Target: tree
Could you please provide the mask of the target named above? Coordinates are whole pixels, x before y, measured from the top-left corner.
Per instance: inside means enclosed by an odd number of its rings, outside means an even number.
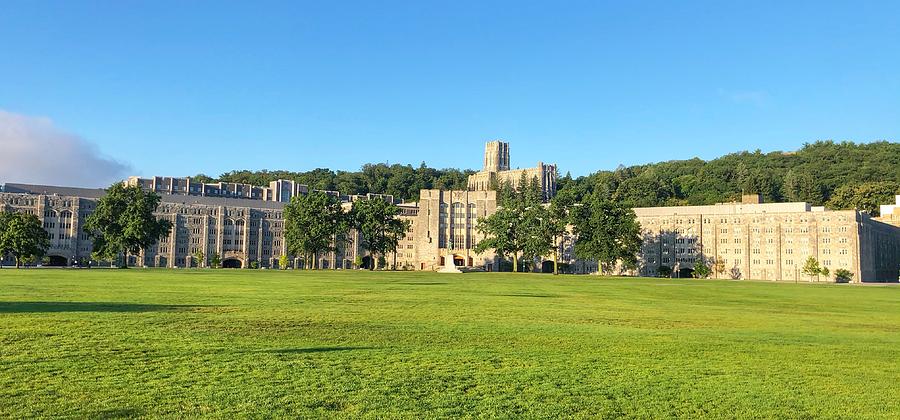
[[[23,262],[35,260],[43,257],[50,245],[49,235],[43,228],[40,220],[34,215],[22,213],[12,213],[0,212],[0,258],[6,254],[10,254],[14,257],[16,268],[20,267]]]
[[[121,183],[115,183],[107,189],[106,194],[99,199],[94,212],[87,216],[83,229],[93,241],[93,253],[98,260],[114,260],[120,255],[136,254],[154,245],[162,237],[170,233],[173,224],[167,220],[159,220],[154,214],[161,200],[160,196],[152,192],[146,192],[137,186],[126,186]],[[121,267],[127,267],[127,262],[124,257],[121,262]]]
[[[708,278],[712,271],[710,267],[703,262],[699,262],[694,265],[693,272],[693,276],[696,278]]]
[[[830,270],[826,267],[823,266],[820,270],[820,274],[825,277],[828,278],[830,274]]]
[[[530,182],[523,173],[516,190],[503,181],[498,184],[498,209],[492,215],[477,219],[476,230],[484,236],[474,249],[478,254],[492,248],[501,259],[508,255],[512,257],[512,270],[518,273],[518,262],[520,252],[525,259],[544,255],[551,250],[552,245],[550,217],[541,204],[542,199],[540,187],[534,178]]]
[[[551,243],[553,262],[553,274],[557,275],[559,272],[558,266],[560,242],[567,232],[567,228],[570,218],[570,211],[575,202],[575,197],[570,193],[561,193],[552,199],[550,204],[546,211],[547,221],[541,227],[541,234],[551,239]]]
[[[725,263],[721,257],[718,257],[713,260],[712,265],[712,269],[714,273],[715,273],[717,277],[722,274],[726,271]]]
[[[284,238],[288,253],[297,256],[304,256],[314,270],[318,268],[318,255],[335,250],[335,237],[348,229],[347,216],[342,209],[340,200],[333,196],[320,192],[310,192],[309,194],[292,197],[291,201],[284,209],[285,226]]]
[[[279,269],[284,270],[288,269],[289,259],[287,255],[280,255],[278,260],[279,262]]]
[[[637,264],[637,257],[642,241],[640,234],[640,227],[633,210],[610,200],[595,197],[586,205],[581,205],[573,215],[574,233],[576,235],[575,252],[580,258],[597,260],[600,266],[601,272],[607,272],[619,262],[626,268],[634,268]]]
[[[213,268],[220,268],[221,264],[221,259],[220,255],[216,252],[214,252],[210,260],[210,266]]]
[[[203,268],[205,264],[205,259],[204,261],[205,256],[203,252],[199,247],[192,255],[193,259],[196,261],[198,269],[199,268]]]
[[[878,182],[869,182],[853,185],[844,185],[836,189],[828,203],[832,207],[838,209],[854,209],[866,212],[874,216],[878,216],[879,212],[880,204],[892,202],[894,195],[900,192],[900,186],[897,182],[885,181]]]
[[[360,245],[369,252],[373,262],[382,261],[376,257],[381,257],[390,252],[396,252],[399,241],[404,238],[409,228],[410,222],[397,218],[400,214],[400,208],[394,204],[378,198],[359,200],[353,202],[350,219],[353,225],[362,237]],[[374,264],[370,269],[375,269]]]
[[[821,268],[819,263],[815,257],[809,256],[805,262],[803,268],[802,266],[801,272],[810,277],[814,276],[818,276],[822,272],[822,268]]]

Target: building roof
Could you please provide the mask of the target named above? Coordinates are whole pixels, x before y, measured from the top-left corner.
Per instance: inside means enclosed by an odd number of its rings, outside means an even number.
[[[194,204],[212,206],[222,206],[267,209],[284,209],[284,203],[279,202],[256,200],[250,200],[242,198],[234,198],[182,195],[175,195],[160,193],[162,202],[189,205]],[[5,187],[5,192],[12,193],[20,193],[40,195],[49,195],[68,196],[95,199],[102,197],[105,193],[105,189],[97,189],[40,185],[7,183]]]

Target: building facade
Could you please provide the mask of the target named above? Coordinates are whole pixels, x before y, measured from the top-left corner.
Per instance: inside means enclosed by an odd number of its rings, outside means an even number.
[[[801,273],[807,258],[812,257],[831,272],[841,268],[851,271],[854,282],[896,281],[900,267],[900,228],[880,222],[859,211],[833,211],[803,203],[761,203],[757,196],[749,196],[741,202],[704,206],[690,206],[639,208],[633,209],[642,228],[643,241],[637,274],[649,276],[656,275],[662,266],[670,268],[677,276],[690,277],[697,262],[713,267],[713,277],[720,278],[798,281],[826,281],[830,279],[811,277]]]
[[[880,205],[880,216],[874,219],[884,223],[894,226],[900,227],[900,194],[895,197],[895,203],[887,205]]]
[[[900,263],[900,195],[896,205],[883,205],[880,219],[855,211],[833,211],[803,203],[762,203],[758,196],[745,196],[742,202],[702,206],[634,208],[643,236],[638,269],[624,274],[656,276],[663,266],[673,270],[676,276],[688,277],[699,262],[713,267],[713,277],[722,278],[799,281],[828,280],[804,275],[801,268],[810,256],[832,272],[843,267],[853,273],[854,281],[897,281]],[[290,180],[275,180],[265,187],[228,183],[203,184],[188,178],[157,177],[149,178],[131,177],[124,182],[158,193],[162,199],[156,215],[172,223],[172,232],[153,247],[127,257],[129,265],[152,267],[186,267],[209,266],[215,254],[224,267],[244,268],[253,267],[277,268],[285,254],[283,206],[293,197],[309,193],[309,187]],[[492,252],[476,253],[474,248],[483,237],[477,230],[478,219],[494,214],[498,206],[495,180],[517,185],[522,176],[540,175],[546,199],[555,193],[556,167],[548,164],[525,170],[509,170],[509,145],[503,142],[490,142],[485,146],[484,170],[469,177],[467,191],[421,190],[419,202],[398,203],[401,219],[409,222],[409,230],[395,252],[384,256],[384,265],[394,269],[433,270],[443,266],[448,257],[458,266],[499,271],[501,260]],[[91,260],[92,243],[81,227],[105,190],[6,183],[0,191],[0,211],[19,211],[39,217],[50,236],[51,246],[47,253],[51,265],[82,265]],[[318,257],[318,267],[344,269],[375,264],[362,248],[360,234],[352,230],[334,240],[335,251]],[[592,273],[598,270],[596,261],[579,260],[574,253],[575,236],[567,234],[558,245],[559,261],[567,272]],[[341,199],[347,212],[358,199],[380,199],[396,202],[392,196],[375,194],[349,195],[325,191]],[[535,271],[548,270],[551,256],[533,260]],[[295,257],[288,257],[288,265],[301,268],[305,262]]]
[[[548,200],[556,194],[557,184],[557,170],[556,165],[539,162],[536,167],[521,169],[510,169],[510,161],[509,144],[501,141],[492,141],[485,144],[484,165],[482,170],[469,176],[467,182],[468,189],[472,191],[484,191],[495,190],[500,183],[504,183],[517,189],[522,179],[530,180],[537,179],[541,187],[544,199]]]

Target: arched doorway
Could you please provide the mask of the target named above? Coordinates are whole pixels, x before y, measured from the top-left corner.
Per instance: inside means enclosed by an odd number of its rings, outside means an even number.
[[[68,266],[68,259],[64,257],[56,255],[49,255],[47,259],[45,266],[62,267]]]
[[[694,269],[690,268],[681,268],[678,272],[678,277],[681,278],[693,278]]]
[[[465,258],[457,255],[453,255],[454,265],[458,267],[465,266]]]
[[[229,258],[222,261],[222,268],[235,268],[237,269],[242,268],[242,264],[241,260],[234,258]]]
[[[542,273],[553,273],[553,261],[543,261],[541,265],[541,269]]]

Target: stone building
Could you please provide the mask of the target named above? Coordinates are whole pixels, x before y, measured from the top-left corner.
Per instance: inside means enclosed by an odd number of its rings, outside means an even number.
[[[125,184],[131,186],[138,186],[147,191],[152,191],[159,194],[178,195],[257,200],[273,202],[289,203],[292,197],[306,194],[311,190],[308,186],[292,180],[279,179],[270,182],[268,187],[256,186],[248,184],[223,182],[213,183],[204,183],[194,180],[190,177],[169,177],[155,176],[151,178],[144,178],[133,176],[125,179]],[[345,202],[349,202],[363,198],[381,198],[395,203],[394,196],[382,194],[346,195],[336,191],[320,191],[338,198]]]
[[[900,227],[900,194],[895,197],[895,204],[883,205],[880,206],[880,216],[874,219],[884,223],[892,225]]]
[[[421,190],[418,203],[401,204],[402,218],[410,221],[411,226],[407,238],[401,241],[397,254],[400,267],[407,267],[418,270],[430,270],[443,266],[446,257],[452,256],[456,265],[466,267],[482,267],[489,271],[495,270],[496,260],[492,252],[479,254],[474,251],[474,247],[482,237],[476,230],[477,218],[488,216],[497,210],[496,191],[459,191]]]
[[[702,262],[714,267],[717,261],[724,271],[714,270],[713,277],[771,280],[806,281],[829,280],[822,278],[811,278],[801,273],[804,263],[810,255],[832,272],[843,267],[853,273],[854,282],[896,281],[900,265],[900,228],[880,222],[859,211],[833,211],[803,203],[761,203],[758,196],[745,196],[743,202],[701,206],[655,207],[634,209],[644,237],[639,263],[638,275],[654,276],[661,266],[668,266],[680,277],[690,277],[695,264]]]
[[[223,267],[240,268],[255,265],[262,267],[277,268],[280,255],[286,255],[286,246],[283,239],[283,203],[274,201],[238,199],[204,196],[190,196],[160,193],[161,202],[156,213],[160,219],[170,220],[173,227],[169,235],[139,255],[128,256],[128,265],[151,267],[183,267],[208,266],[213,256],[217,254]],[[17,211],[35,215],[42,219],[45,228],[50,235],[51,245],[47,253],[51,265],[82,265],[91,260],[92,243],[81,228],[87,215],[93,211],[104,190],[17,184],[7,184],[0,196],[0,211]],[[350,232],[346,241],[339,241],[336,252],[320,256],[319,265],[324,268],[350,268],[357,256],[362,254],[357,236]],[[298,267],[303,264],[295,257],[290,264]],[[197,261],[198,250],[203,256],[203,260]]]
[[[495,190],[497,185],[502,182],[517,188],[522,179],[538,179],[544,197],[547,201],[555,195],[557,186],[557,170],[556,165],[539,162],[536,167],[521,169],[510,169],[510,161],[509,144],[501,141],[492,141],[485,144],[484,165],[482,171],[469,175],[467,183],[468,189],[472,191],[484,191]]]

